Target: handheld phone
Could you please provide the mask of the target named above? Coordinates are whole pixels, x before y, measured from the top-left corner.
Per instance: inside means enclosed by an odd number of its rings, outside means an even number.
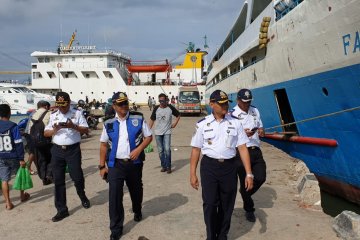
[[[103,176],[103,180],[105,180],[108,184],[108,173],[106,172]]]
[[[255,127],[249,131],[254,132],[258,130],[258,127]]]
[[[58,125],[61,126],[66,126],[67,124],[67,122],[59,122]]]

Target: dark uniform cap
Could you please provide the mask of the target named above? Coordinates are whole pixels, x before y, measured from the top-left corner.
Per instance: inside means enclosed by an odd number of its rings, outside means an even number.
[[[64,92],[59,92],[56,94],[55,101],[55,106],[59,107],[63,107],[67,106],[70,102],[70,97],[68,93]]]
[[[216,102],[221,104],[224,103],[228,102],[232,102],[232,101],[228,99],[228,97],[226,93],[220,90],[215,90],[210,96],[210,102]]]
[[[122,92],[119,92],[115,93],[112,97],[112,102],[115,103],[120,103],[126,101],[128,101],[128,98],[126,93]]]
[[[243,102],[248,102],[253,100],[253,97],[251,91],[248,89],[242,89],[238,92],[237,97],[237,98]]]

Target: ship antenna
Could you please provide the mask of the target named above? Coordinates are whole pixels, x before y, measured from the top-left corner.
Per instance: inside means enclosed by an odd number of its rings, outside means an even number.
[[[210,48],[209,47],[207,43],[207,37],[205,34],[204,39],[204,49]]]

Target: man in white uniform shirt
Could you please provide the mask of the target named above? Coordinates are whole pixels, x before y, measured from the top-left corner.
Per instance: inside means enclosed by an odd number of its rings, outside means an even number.
[[[44,135],[46,137],[52,137],[53,146],[51,150],[52,157],[53,179],[55,186],[55,206],[57,210],[57,214],[52,219],[53,222],[57,222],[69,216],[68,209],[66,203],[66,195],[65,174],[66,164],[68,167],[70,176],[74,183],[77,193],[80,198],[82,205],[85,209],[90,208],[90,203],[85,194],[85,182],[81,165],[81,150],[80,148],[81,134],[88,134],[88,126],[86,120],[79,110],[70,108],[70,96],[65,92],[57,92],[55,105],[59,108],[52,113],[48,124],[45,128]]]
[[[239,121],[235,118],[227,114],[229,107],[228,102],[230,101],[224,91],[216,90],[210,96],[210,106],[212,109],[212,113],[198,122],[196,125],[196,130],[191,141],[192,150],[190,160],[190,185],[197,190],[199,186],[196,170],[201,152],[203,156],[200,169],[202,192],[204,219],[206,224],[207,240],[226,240],[230,227],[231,218],[234,207],[237,191],[237,169],[239,158],[236,158],[236,148],[240,152],[241,158],[246,170],[244,178],[246,189],[251,190],[253,183],[253,176],[251,171],[249,155],[246,143],[249,141]]]
[[[254,213],[255,209],[254,206],[254,202],[251,196],[259,189],[266,179],[266,164],[263,158],[262,153],[260,149],[260,141],[259,136],[264,137],[264,130],[259,111],[256,107],[250,105],[253,98],[250,89],[241,89],[237,95],[237,101],[238,105],[233,108],[231,112],[231,115],[238,118],[242,125],[250,141],[246,145],[249,151],[251,163],[251,167],[254,175],[254,188],[246,192],[243,179],[246,174],[244,166],[241,164],[238,170],[238,174],[240,182],[240,191],[243,201],[243,207],[246,212],[246,219],[251,222],[255,222],[256,220]]]

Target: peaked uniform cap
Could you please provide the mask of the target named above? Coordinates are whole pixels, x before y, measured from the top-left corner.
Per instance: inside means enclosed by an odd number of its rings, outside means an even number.
[[[55,106],[60,107],[64,107],[68,106],[68,105],[70,102],[70,97],[68,93],[64,92],[59,92],[56,94],[55,101]]]
[[[237,97],[237,98],[243,102],[248,102],[253,100],[252,92],[248,89],[242,89],[238,92]]]
[[[115,93],[112,97],[112,102],[115,103],[120,103],[126,101],[128,101],[128,98],[126,93],[122,92],[119,92]]]
[[[233,101],[229,100],[228,95],[224,92],[220,90],[215,90],[210,96],[210,102],[216,102],[221,104],[224,103],[231,102]]]

